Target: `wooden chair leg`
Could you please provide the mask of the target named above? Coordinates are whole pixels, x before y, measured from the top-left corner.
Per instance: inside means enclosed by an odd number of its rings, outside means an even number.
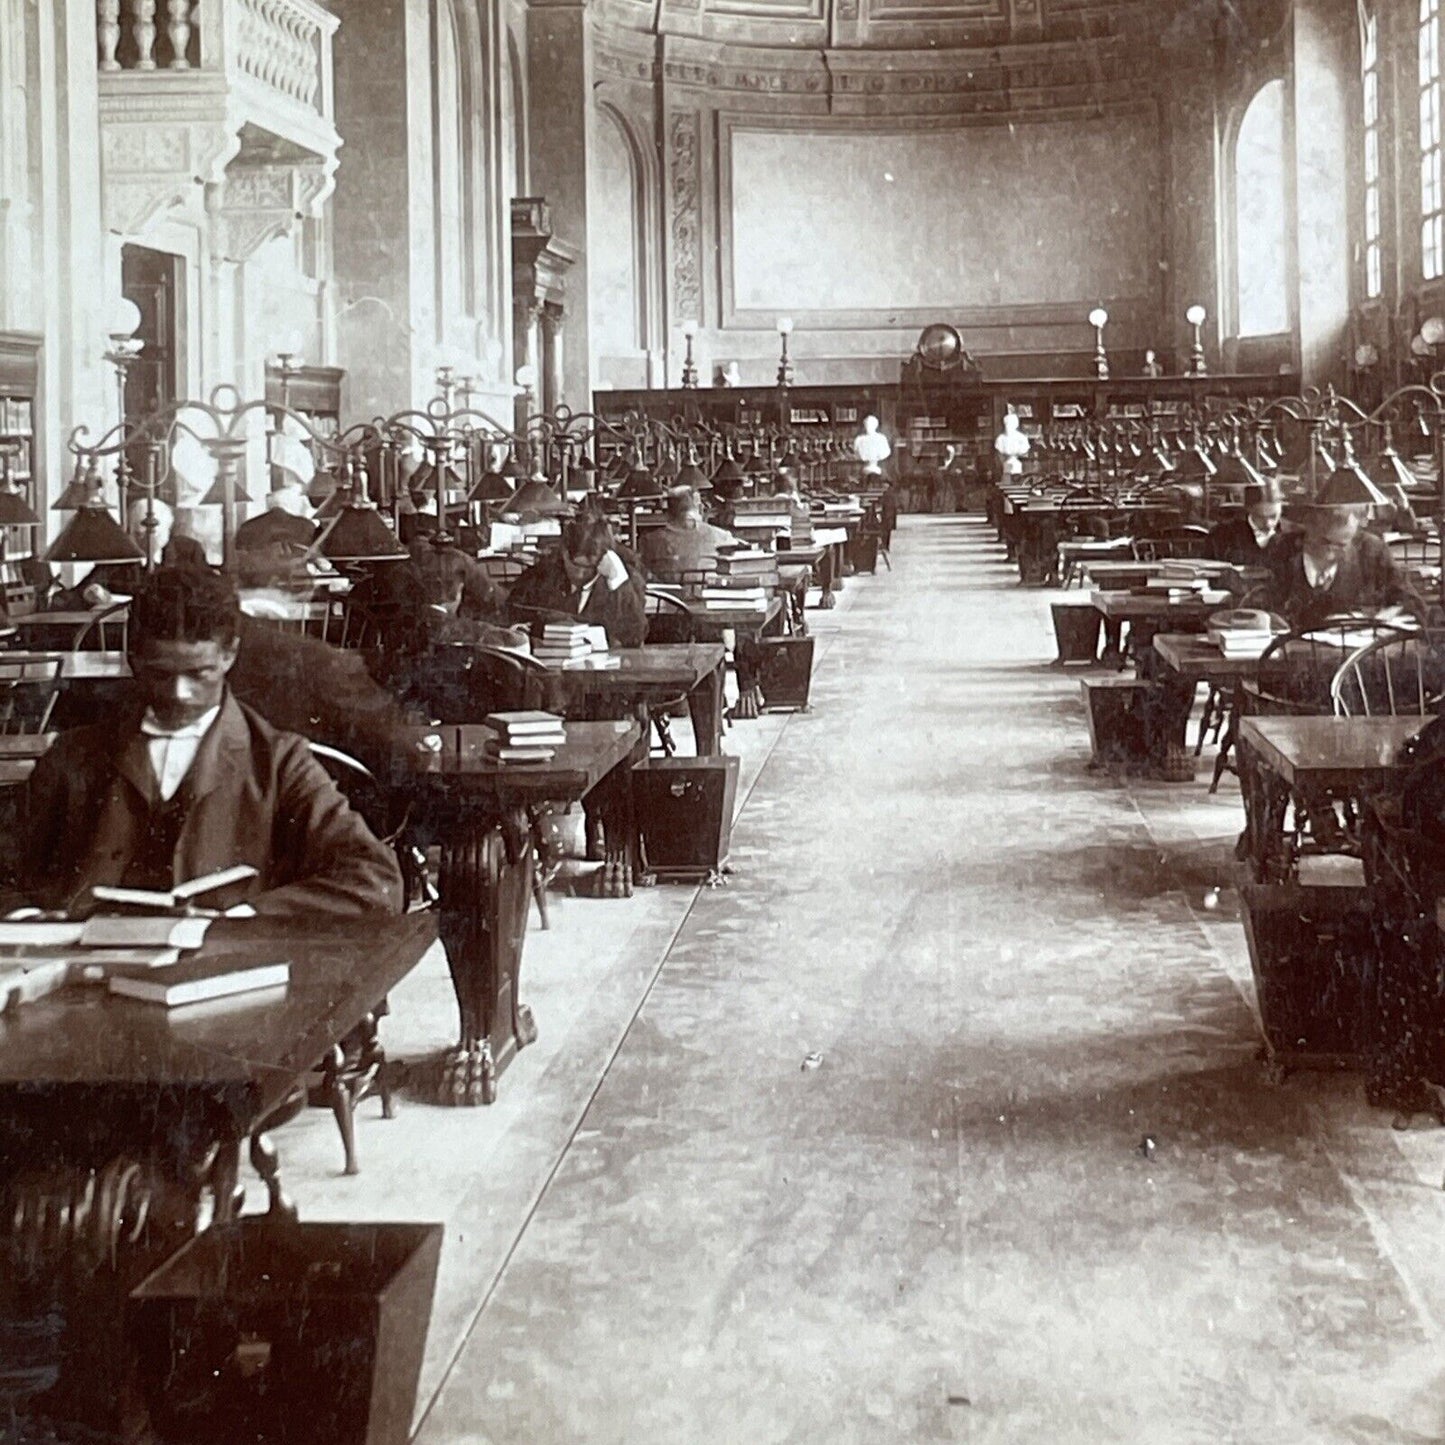
[[[539,914],[541,929],[546,932],[549,928],[549,906],[547,901],[545,872],[539,855],[538,863],[534,868],[532,881],[533,895]]]

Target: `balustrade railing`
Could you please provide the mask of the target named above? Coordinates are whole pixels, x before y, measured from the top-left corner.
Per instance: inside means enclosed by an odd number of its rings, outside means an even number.
[[[329,104],[329,44],[337,19],[314,0],[97,0],[98,65],[101,72],[219,70],[231,75],[243,75],[307,108],[326,114]]]

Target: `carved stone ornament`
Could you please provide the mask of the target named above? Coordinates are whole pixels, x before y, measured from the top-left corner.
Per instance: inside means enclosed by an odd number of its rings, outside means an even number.
[[[199,199],[202,185],[219,179],[240,148],[239,134],[221,121],[195,121],[177,124],[163,116],[139,110],[106,114],[101,128],[101,159],[105,222],[108,230],[126,236],[139,236],[171,209],[184,208]]]
[[[316,214],[334,185],[334,170],[322,161],[304,164],[233,165],[226,173],[223,183],[207,188],[207,209],[212,219],[211,248],[215,257],[244,263],[268,241],[287,234],[299,218]]]
[[[679,316],[698,316],[702,309],[699,239],[700,224],[699,139],[699,118],[696,112],[680,110],[671,114],[668,127],[671,186],[671,234],[673,257],[673,291],[674,313]]]

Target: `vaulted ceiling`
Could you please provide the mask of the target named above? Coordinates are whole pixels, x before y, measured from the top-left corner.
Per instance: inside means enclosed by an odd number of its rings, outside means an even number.
[[[1144,49],[1159,49],[1197,64],[1203,56],[1223,57],[1258,43],[1277,29],[1289,0],[595,0],[596,13],[624,29],[660,36],[675,36],[736,46],[810,49],[822,52],[854,49],[922,51],[946,49],[987,49],[1039,43],[1062,46],[1082,42],[1121,42]]]

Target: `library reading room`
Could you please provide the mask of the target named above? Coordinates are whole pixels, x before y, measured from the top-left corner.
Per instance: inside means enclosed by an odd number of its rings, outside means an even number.
[[[0,1445],[1445,1445],[1445,0],[0,0]]]

